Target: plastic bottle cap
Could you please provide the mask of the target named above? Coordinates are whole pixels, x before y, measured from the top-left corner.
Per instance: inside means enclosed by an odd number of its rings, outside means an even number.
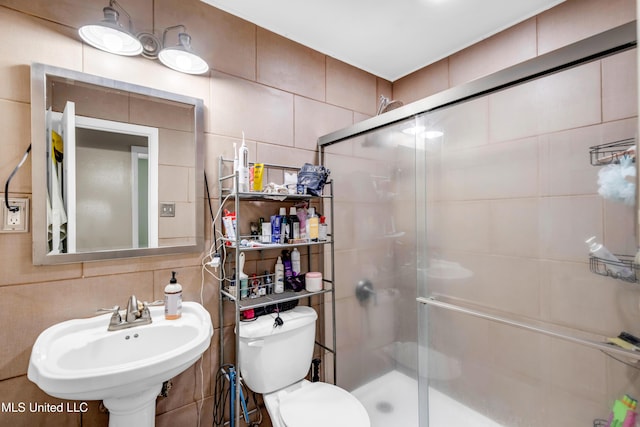
[[[296,214],[296,210],[295,206],[291,206],[293,207],[290,207],[289,214],[291,216],[295,216]]]
[[[282,207],[281,207],[279,211],[279,215],[281,216],[285,216],[286,214],[286,208]]]
[[[315,215],[315,209],[314,207],[310,207],[309,210],[309,215],[310,217]]]
[[[176,272],[174,271],[172,271],[172,278],[170,279],[170,283],[172,284],[176,284],[177,282],[177,280],[175,276],[176,276]]]

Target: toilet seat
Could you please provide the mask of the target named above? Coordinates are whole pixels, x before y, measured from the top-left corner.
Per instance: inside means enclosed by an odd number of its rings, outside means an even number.
[[[345,390],[330,384],[319,382],[311,383],[307,382],[300,388],[279,398],[279,416],[286,427],[370,427],[369,417],[364,407],[359,400]]]

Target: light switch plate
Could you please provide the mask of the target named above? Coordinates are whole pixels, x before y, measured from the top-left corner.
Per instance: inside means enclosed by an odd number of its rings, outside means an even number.
[[[8,202],[10,209],[7,208],[5,201],[4,194],[2,196],[2,225],[0,229],[0,232],[4,233],[21,232],[28,232],[29,228],[29,198],[9,198]]]
[[[161,203],[160,206],[160,217],[175,217],[175,203]]]

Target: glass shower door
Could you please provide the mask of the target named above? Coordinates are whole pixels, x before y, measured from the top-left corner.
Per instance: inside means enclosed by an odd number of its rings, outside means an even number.
[[[334,185],[335,274],[337,335],[337,384],[353,393],[363,403],[369,414],[373,427],[404,426],[418,426],[417,360],[416,253],[415,159],[414,136],[411,132],[416,121],[411,119],[324,148],[324,163],[330,170]]]
[[[627,283],[590,273],[585,240],[594,235],[615,253],[636,254],[636,207],[604,195],[598,178],[602,167],[589,164],[589,147],[637,136],[637,84],[636,49],[632,49],[444,108],[416,116],[416,180],[417,284],[419,303],[419,427],[494,426],[516,427],[550,425],[568,427],[591,426],[609,415],[613,401],[626,393],[638,396],[637,371],[593,347],[581,345],[585,340],[600,343],[624,330],[637,331],[637,301],[637,289]]]

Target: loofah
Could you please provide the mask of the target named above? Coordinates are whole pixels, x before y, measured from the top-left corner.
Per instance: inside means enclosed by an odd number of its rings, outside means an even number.
[[[619,164],[611,164],[604,167],[598,172],[598,183],[599,187],[598,192],[601,196],[607,199],[617,201],[629,205],[635,205],[635,179],[630,179],[636,177],[636,170],[632,158],[627,155],[620,159]]]

